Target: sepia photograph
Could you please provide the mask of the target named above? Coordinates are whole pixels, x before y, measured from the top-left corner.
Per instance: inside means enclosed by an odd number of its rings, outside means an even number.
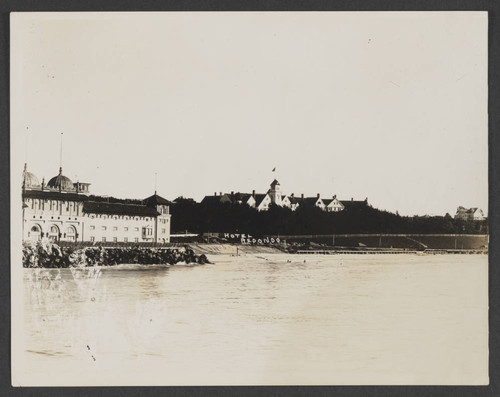
[[[488,307],[488,12],[442,12],[14,12],[10,14],[11,382],[16,387],[49,386],[489,385]]]

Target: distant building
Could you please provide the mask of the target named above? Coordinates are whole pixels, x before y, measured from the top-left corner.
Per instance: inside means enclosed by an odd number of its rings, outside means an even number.
[[[328,212],[338,212],[344,210],[345,207],[337,198],[335,194],[332,199],[323,199],[323,202],[325,206],[325,210]]]
[[[290,203],[290,208],[293,212],[294,211],[299,207],[300,203],[300,199],[294,196],[293,192],[288,198],[288,200]]]
[[[269,189],[266,194],[255,193],[255,189],[251,194],[249,193],[216,193],[212,196],[205,196],[202,201],[201,204],[218,203],[230,203],[245,204],[260,211],[267,211],[272,204],[282,207],[289,208],[294,211],[301,206],[306,207],[317,207],[324,211],[331,212],[337,212],[342,211],[347,207],[352,208],[359,205],[367,206],[367,198],[363,201],[355,201],[352,199],[349,201],[342,201],[338,200],[336,194],[330,199],[322,199],[318,193],[316,197],[306,197],[302,194],[300,197],[296,197],[293,193],[289,196],[282,193],[280,184],[275,178],[271,184]]]
[[[483,211],[480,209],[475,207],[467,209],[461,206],[459,206],[455,215],[455,219],[460,219],[468,221],[479,220],[484,220],[485,218]]]
[[[274,179],[270,186],[270,188],[267,193],[271,199],[272,203],[278,206],[283,206],[283,201],[282,203],[283,198],[281,193],[280,186],[279,182],[275,179]]]
[[[56,241],[121,242],[129,243],[140,242],[170,242],[170,223],[169,202],[155,193],[143,201],[131,200],[123,200],[99,196],[89,196],[89,183],[72,182],[68,177],[63,175],[61,166],[58,175],[49,180],[48,184],[40,183],[34,174],[28,172],[26,165],[23,174],[22,196],[23,204],[23,241],[35,241],[45,238]]]
[[[368,205],[368,200],[366,197],[365,200],[354,200],[352,197],[351,200],[341,200],[340,202],[344,207],[344,209],[351,209],[360,208],[364,207]]]
[[[317,207],[324,211],[325,211],[325,205],[323,201],[320,197],[320,196],[319,192],[316,197],[306,197],[302,194],[300,198],[296,201],[298,201],[298,206],[305,207]]]
[[[254,194],[255,204],[255,208],[259,211],[267,211],[272,202],[272,200],[268,193],[264,194]]]
[[[226,203],[230,203],[232,202],[228,194],[224,194],[220,193],[218,196],[216,191],[213,196],[205,196],[201,202],[201,204],[206,204],[211,205],[209,204]]]

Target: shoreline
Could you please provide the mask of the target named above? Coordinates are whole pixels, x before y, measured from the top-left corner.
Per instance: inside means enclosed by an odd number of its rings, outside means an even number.
[[[318,247],[307,249],[295,249],[279,245],[253,245],[237,243],[189,243],[187,244],[196,254],[215,255],[223,255],[266,254],[316,255],[336,255],[347,254],[376,255],[413,254],[418,255],[457,254],[463,255],[466,254],[475,254],[488,255],[488,249],[428,249],[422,250],[393,248],[359,247],[355,248],[349,247]]]
[[[130,246],[112,247],[94,246],[80,247],[60,246],[50,242],[46,241],[33,244],[27,244],[23,246],[23,268],[67,268],[71,267],[114,266],[124,264],[151,265],[202,264],[212,263],[207,256],[217,256],[221,255],[240,256],[262,254],[282,254],[302,256],[317,255],[455,255],[488,255],[488,249],[427,249],[423,250],[407,249],[396,249],[364,247],[314,247],[307,249],[298,249],[294,246],[276,245],[253,245],[237,243],[188,243],[181,246],[146,247]]]

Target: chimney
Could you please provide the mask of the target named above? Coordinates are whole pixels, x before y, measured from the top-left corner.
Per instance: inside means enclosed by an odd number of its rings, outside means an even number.
[[[219,195],[222,196],[222,192],[219,192]]]
[[[304,194],[302,192],[301,197],[301,199],[304,199]]]
[[[255,190],[252,190],[252,196],[255,196]]]
[[[336,195],[332,195],[334,196],[331,198],[336,199]]]
[[[217,192],[214,192],[214,196],[217,196]]]
[[[231,196],[234,196],[234,191],[231,191]]]
[[[294,197],[294,193],[291,193],[291,197]]]
[[[317,193],[317,197],[319,200],[320,195],[321,194]]]
[[[351,201],[353,201],[353,198],[351,196]]]

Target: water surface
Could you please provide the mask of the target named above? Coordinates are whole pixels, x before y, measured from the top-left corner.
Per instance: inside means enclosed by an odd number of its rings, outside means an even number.
[[[220,255],[211,257],[215,264],[199,266],[150,266],[128,265],[79,271],[67,269],[24,270],[24,350],[19,372],[24,384],[51,385],[111,385],[338,384],[483,384],[487,382],[487,255],[384,255],[306,256],[279,254],[235,256]]]

